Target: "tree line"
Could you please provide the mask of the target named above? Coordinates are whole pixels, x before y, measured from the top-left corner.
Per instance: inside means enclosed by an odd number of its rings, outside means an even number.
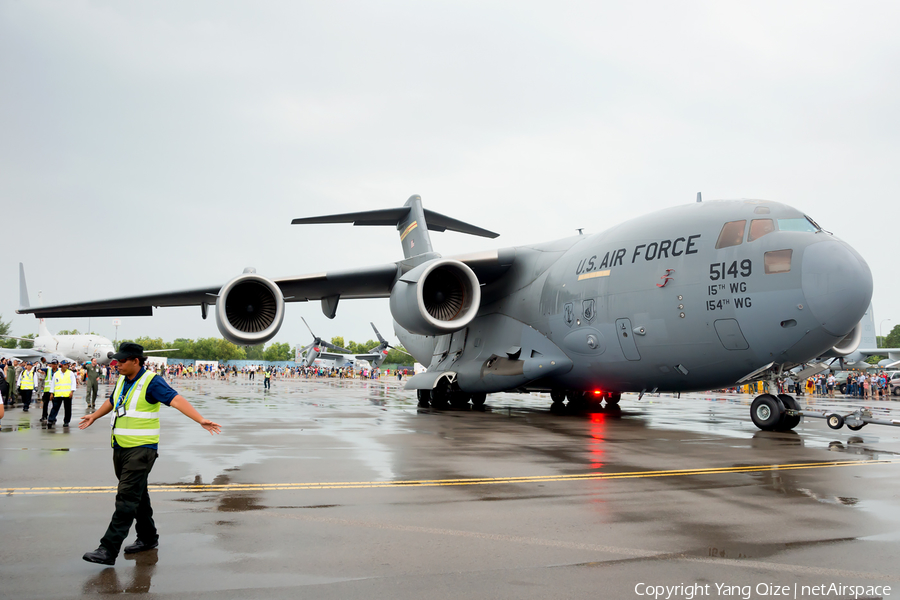
[[[176,349],[172,352],[160,353],[159,356],[183,359],[227,361],[232,360],[286,361],[294,360],[294,348],[288,343],[272,343],[267,345],[239,346],[220,338],[206,338],[196,339],[178,338],[171,342],[166,342],[161,338],[152,338],[145,336],[130,340],[122,340],[119,345],[124,342],[133,342],[141,345],[147,350]],[[354,341],[345,342],[343,336],[336,336],[331,339],[332,344],[348,349],[353,354],[365,354],[380,344],[372,339],[360,344]],[[411,356],[392,348],[384,361],[389,364],[413,365],[413,360]],[[26,349],[34,347],[31,341],[6,338],[0,338],[0,348],[13,349],[17,348]],[[10,335],[11,322],[3,320],[0,314],[0,335]],[[56,335],[82,335],[78,329],[57,331]],[[16,337],[33,339],[37,337],[34,332]],[[89,335],[100,335],[91,331]]]

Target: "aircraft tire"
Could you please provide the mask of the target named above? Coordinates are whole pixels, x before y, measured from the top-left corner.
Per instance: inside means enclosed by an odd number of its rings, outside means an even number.
[[[621,394],[617,393],[612,393],[606,396],[605,401],[607,406],[615,406],[619,404],[621,398]]]
[[[451,393],[450,400],[450,404],[455,408],[463,408],[468,406],[472,395],[466,393],[460,392],[455,392]]]
[[[552,390],[550,393],[550,397],[553,404],[562,404],[566,397],[565,391],[561,390]]]
[[[779,430],[786,431],[793,430],[802,420],[802,416],[789,416],[785,415],[779,427]],[[779,394],[778,397],[782,402],[786,409],[795,410],[801,410],[799,404],[792,396],[785,394]]]
[[[472,395],[472,404],[476,407],[480,407],[484,405],[486,400],[486,393],[477,393]]]
[[[777,430],[784,418],[784,405],[780,399],[770,394],[764,394],[755,398],[751,406],[751,418],[753,422],[760,430],[771,431]]]
[[[842,428],[844,424],[843,416],[834,413],[829,415],[826,419],[826,423],[828,427],[834,430],[838,430]]]
[[[418,407],[426,407],[430,406],[431,400],[431,392],[428,390],[423,390],[421,389],[417,391]]]
[[[439,409],[446,408],[451,398],[451,383],[445,378],[441,378],[436,385],[431,391],[431,404],[433,408]]]
[[[848,423],[847,427],[852,431],[858,431],[862,429],[865,425],[865,423],[863,423],[863,424],[855,426],[849,425]]]
[[[588,402],[585,391],[569,390],[566,394],[569,408],[578,409],[582,409],[587,406]]]

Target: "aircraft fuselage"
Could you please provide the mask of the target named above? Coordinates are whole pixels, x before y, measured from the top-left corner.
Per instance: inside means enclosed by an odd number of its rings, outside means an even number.
[[[416,360],[439,370],[454,371],[460,390],[471,393],[510,390],[573,389],[623,392],[704,390],[733,385],[737,380],[770,363],[791,364],[812,360],[839,342],[857,325],[868,307],[872,292],[872,274],[861,256],[846,243],[819,228],[801,212],[781,203],[752,201],[716,201],[676,207],[625,222],[600,233],[510,249],[516,257],[507,274],[482,287],[482,302],[476,317],[464,330],[438,337],[412,335],[395,323],[395,332]]]

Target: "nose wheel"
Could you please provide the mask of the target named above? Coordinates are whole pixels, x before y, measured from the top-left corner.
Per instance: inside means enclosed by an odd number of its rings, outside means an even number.
[[[799,404],[792,396],[785,394],[774,395],[770,394],[764,394],[756,397],[751,405],[751,419],[759,429],[767,431],[789,431],[794,429],[801,421],[803,417]]]

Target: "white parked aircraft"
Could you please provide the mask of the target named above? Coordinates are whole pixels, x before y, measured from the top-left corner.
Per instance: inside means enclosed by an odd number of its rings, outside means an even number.
[[[43,356],[49,360],[65,358],[80,363],[96,358],[100,364],[108,364],[115,351],[113,342],[102,336],[94,335],[53,335],[48,329],[44,319],[40,319],[39,332],[38,336],[32,339],[9,336],[0,336],[17,340],[33,342],[33,348],[27,349],[0,349],[0,356],[22,360],[39,360]]]

